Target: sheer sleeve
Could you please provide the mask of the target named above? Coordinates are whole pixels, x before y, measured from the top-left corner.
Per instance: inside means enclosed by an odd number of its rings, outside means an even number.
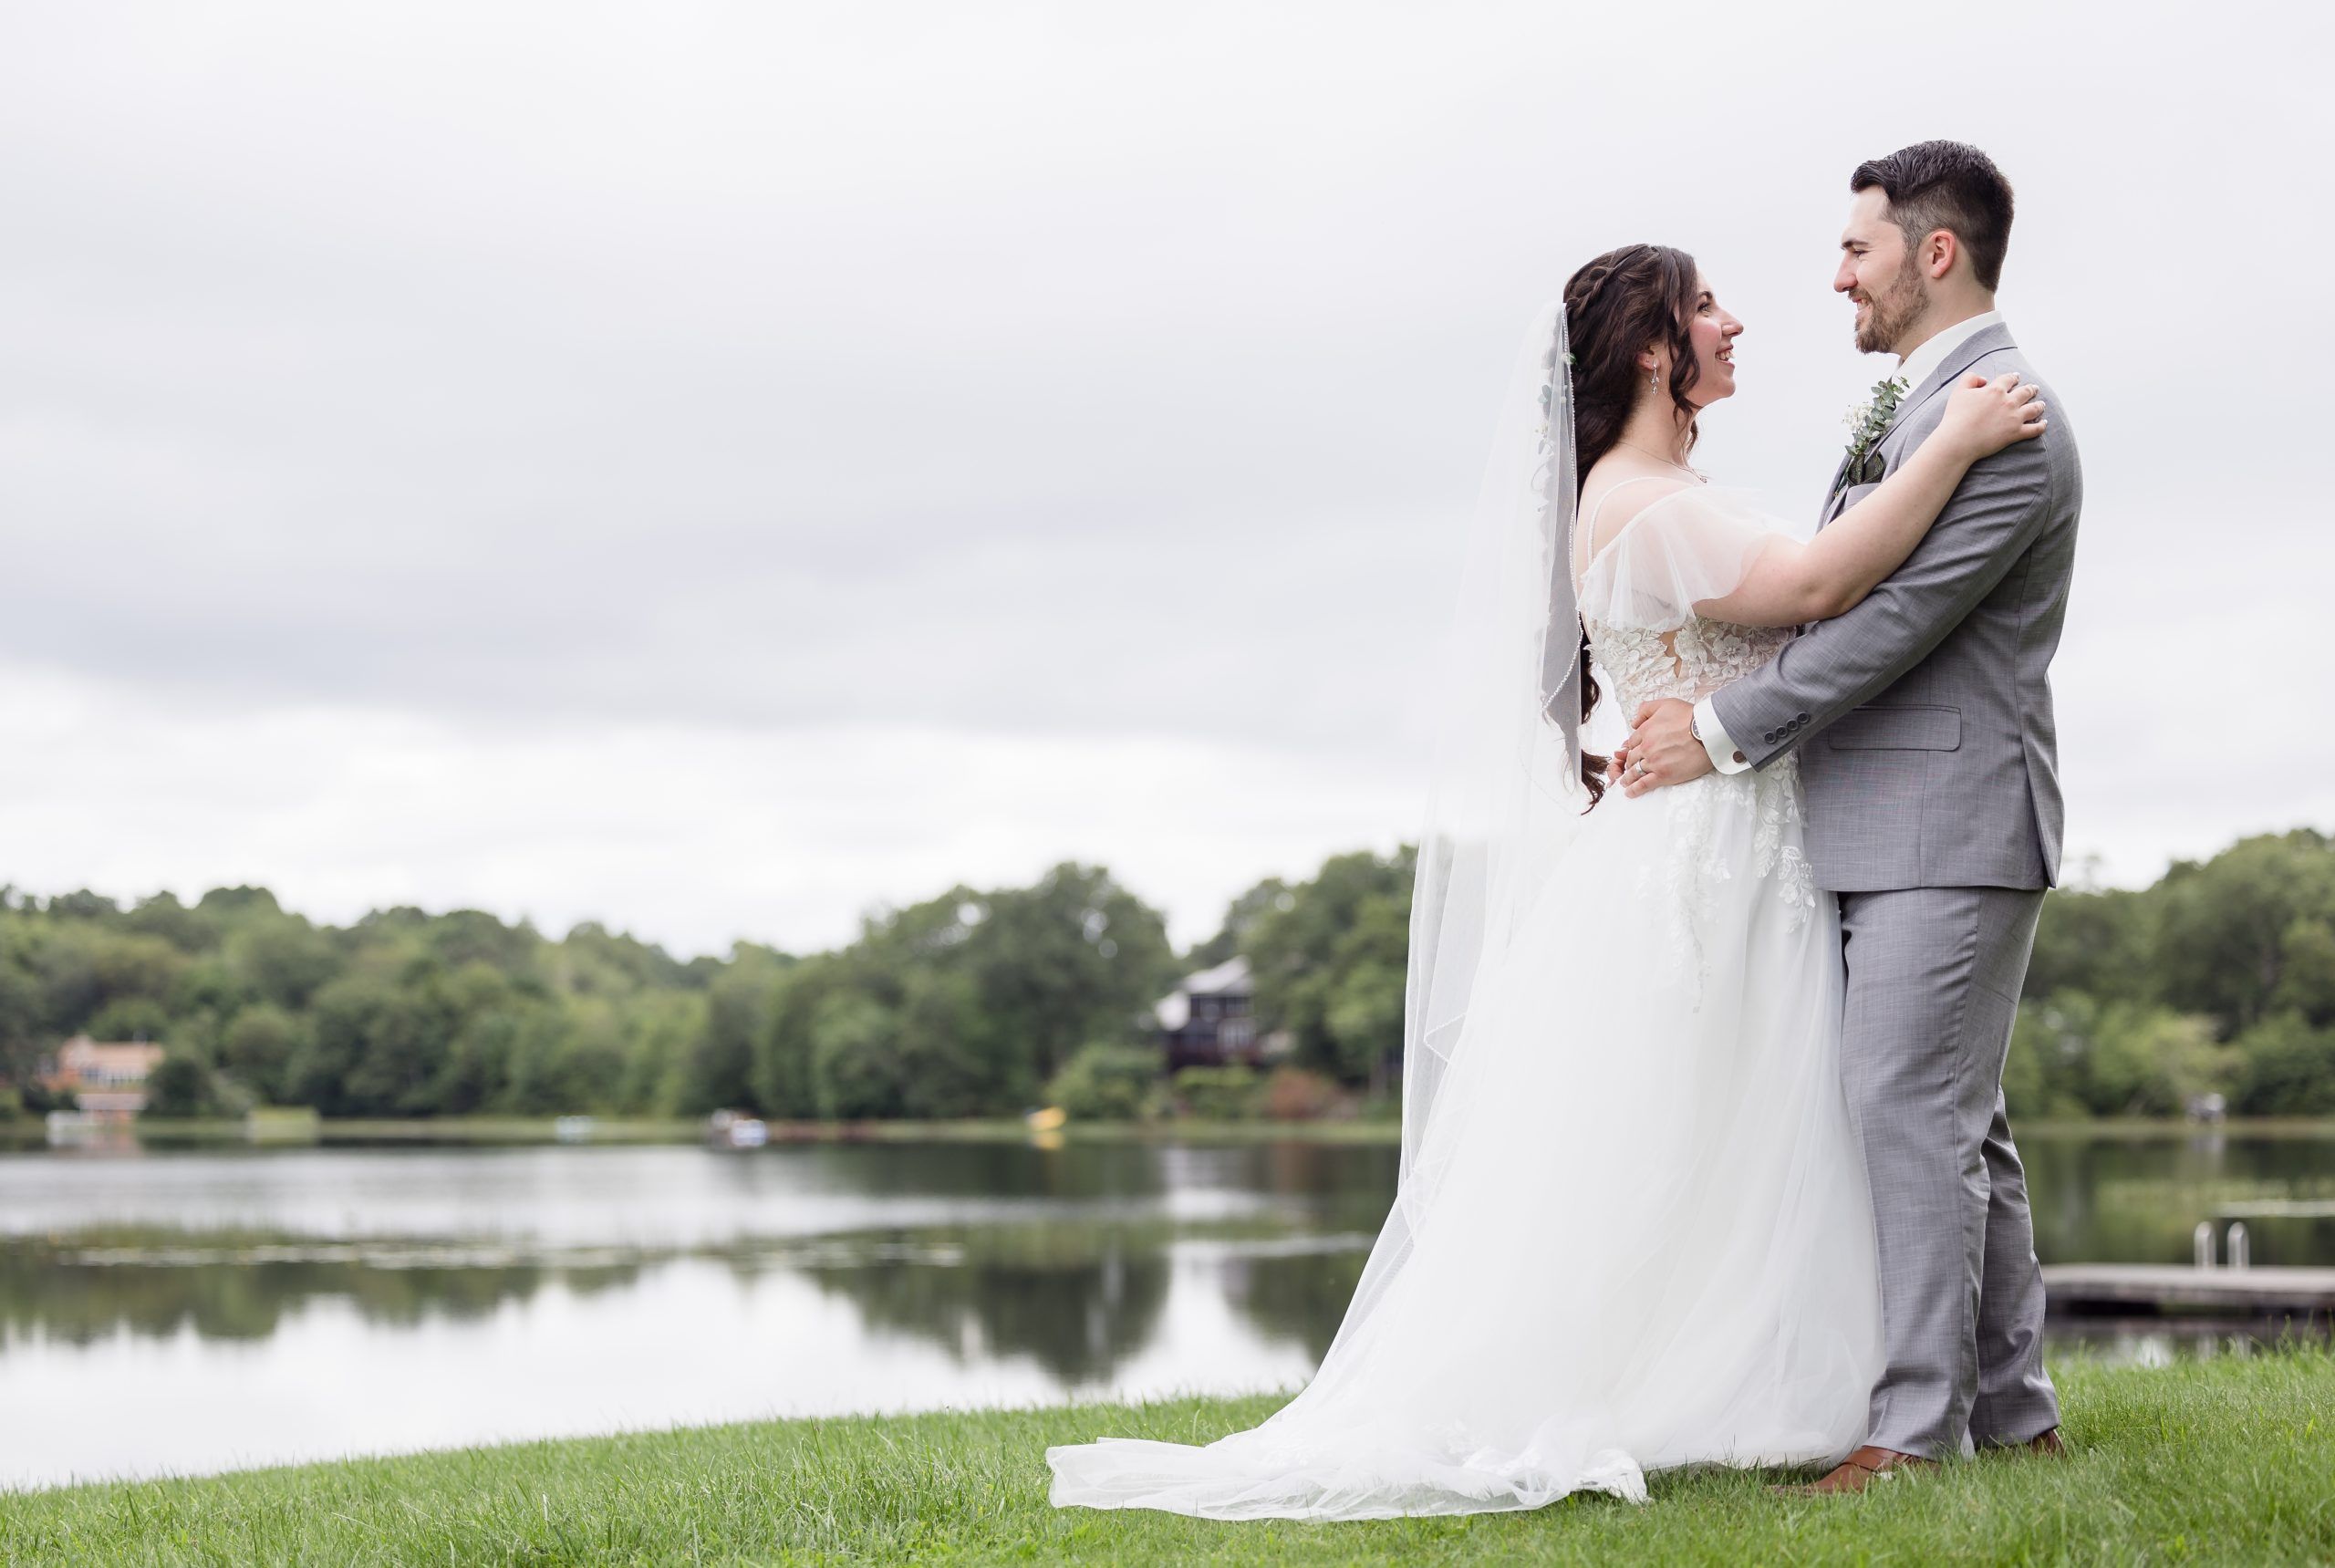
[[[1695,618],[1697,603],[1725,597],[1741,585],[1756,560],[1771,543],[1798,537],[1782,520],[1751,506],[1739,493],[1707,485],[1687,485],[1655,495],[1594,547],[1582,577],[1578,606],[1583,618],[1622,629],[1670,630]]]

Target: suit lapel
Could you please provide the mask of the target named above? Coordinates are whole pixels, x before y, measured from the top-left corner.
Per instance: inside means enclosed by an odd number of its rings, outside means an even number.
[[[1912,389],[1893,411],[1890,422],[1873,440],[1873,451],[1885,444],[1909,416],[1941,392],[1954,385],[1969,368],[1987,354],[2015,345],[2006,323],[1997,322],[1977,331],[1954,348],[1917,388]],[[1832,481],[1821,527],[1835,519],[1842,508],[1846,487],[1842,483],[1849,468],[1845,453]]]
[[[1952,385],[1979,358],[2000,348],[2015,347],[2007,324],[1998,322],[1977,331],[1956,347],[1926,378],[1903,400],[1893,412],[1891,421],[1875,440],[1874,446],[1884,444],[1895,430],[1913,413]]]

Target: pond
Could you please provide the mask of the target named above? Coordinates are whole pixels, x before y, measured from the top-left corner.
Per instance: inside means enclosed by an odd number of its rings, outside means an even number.
[[[1327,1347],[1396,1186],[1393,1146],[1289,1140],[1219,1145],[1085,1142],[796,1144],[738,1152],[688,1147],[141,1148],[0,1153],[0,1488],[723,1420],[1297,1386]],[[2024,1138],[2044,1261],[2185,1261],[2199,1220],[2244,1215],[2257,1263],[2335,1263],[2335,1137],[2175,1130],[2146,1136],[2031,1135]],[[2054,1320],[2055,1335],[2126,1356],[2245,1348],[2244,1330]]]

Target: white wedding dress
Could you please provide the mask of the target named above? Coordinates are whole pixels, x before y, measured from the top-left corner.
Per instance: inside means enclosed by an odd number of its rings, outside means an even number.
[[[1356,1519],[1534,1508],[1582,1489],[1644,1500],[1646,1471],[1700,1463],[1759,1467],[1836,1460],[1862,1442],[1882,1350],[1869,1198],[1837,1071],[1842,966],[1834,899],[1811,885],[1793,759],[1699,779],[1633,800],[1610,789],[1524,899],[1504,962],[1468,1008],[1471,1044],[1453,1060],[1421,1135],[1420,1167],[1438,1175],[1423,1212],[1391,1215],[1374,1251],[1408,1249],[1365,1314],[1354,1306],[1313,1382],[1262,1424],[1202,1446],[1121,1438],[1048,1448],[1053,1504],[1156,1509],[1213,1518]],[[1707,620],[1690,607],[1725,593],[1776,524],[1715,489],[1688,489],[1650,504],[1592,555],[1577,583],[1582,620],[1621,715],[1650,698],[1696,699],[1759,666],[1790,633]]]

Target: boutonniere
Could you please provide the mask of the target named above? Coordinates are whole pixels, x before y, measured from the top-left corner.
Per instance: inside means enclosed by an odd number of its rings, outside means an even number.
[[[1845,483],[1864,483],[1863,463],[1873,446],[1888,427],[1900,400],[1910,389],[1903,378],[1891,378],[1877,383],[1870,399],[1851,408],[1843,419],[1852,433],[1847,446]]]

